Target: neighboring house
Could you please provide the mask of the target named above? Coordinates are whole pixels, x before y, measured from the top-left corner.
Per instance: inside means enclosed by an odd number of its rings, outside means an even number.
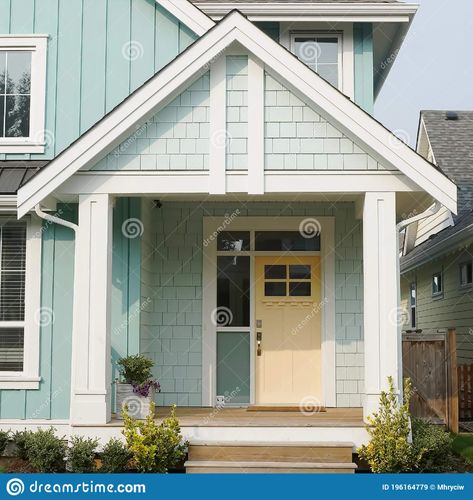
[[[8,82],[0,87],[3,119],[0,137],[0,183],[7,183],[2,201],[0,324],[0,426],[14,429],[54,424],[61,432],[108,436],[121,430],[112,424],[112,399],[117,357],[140,352],[152,357],[162,389],[156,403],[190,408],[214,407],[225,398],[227,406],[300,406],[303,416],[290,413],[269,425],[258,411],[246,426],[237,417],[219,428],[220,409],[182,425],[190,439],[329,441],[366,442],[363,419],[373,412],[390,375],[398,388],[402,373],[397,315],[399,303],[397,222],[403,214],[427,209],[435,200],[455,213],[457,190],[452,181],[372,118],[373,104],[417,7],[393,1],[268,3],[208,2],[193,4],[183,0],[68,0],[10,1],[11,9],[0,16],[0,71]],[[328,412],[304,417],[315,404],[326,407]]]
[[[406,312],[404,328],[412,330],[434,331],[438,329],[456,328],[457,334],[457,354],[459,363],[473,363],[473,111],[421,111],[417,147],[419,153],[442,169],[458,186],[458,216],[443,206],[436,214],[409,226],[406,233],[401,268],[401,283],[402,305]]]

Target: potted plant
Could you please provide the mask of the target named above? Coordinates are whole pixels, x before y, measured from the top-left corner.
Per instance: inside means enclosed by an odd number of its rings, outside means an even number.
[[[136,354],[119,359],[117,363],[119,367],[120,377],[116,385],[117,389],[116,394],[117,418],[123,420],[122,411],[125,404],[129,415],[137,419],[145,419],[149,412],[150,404],[154,399],[155,392],[160,390],[160,384],[153,378],[151,370],[154,364],[152,360],[140,354]]]

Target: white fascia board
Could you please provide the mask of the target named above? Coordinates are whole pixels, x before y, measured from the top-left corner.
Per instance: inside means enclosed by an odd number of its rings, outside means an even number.
[[[434,198],[456,213],[456,185],[345,96],[320,77],[288,51],[270,38],[235,10],[204,36],[193,44],[172,63],[166,67],[90,130],[21,188],[18,193],[19,218],[56,189],[75,172],[91,164],[129,135],[138,125],[151,117],[159,108],[197,76],[233,42],[238,42],[261,61],[269,73],[273,74],[323,116],[389,168],[398,169]]]
[[[194,4],[187,0],[157,0],[155,1],[195,33],[200,36],[204,34],[215,25],[214,21],[200,9],[195,6]]]
[[[375,19],[380,22],[393,22],[393,17],[399,20],[395,22],[408,22],[418,9],[418,5],[412,4],[384,4],[374,5],[369,3],[363,4],[352,4],[316,3],[318,4],[291,2],[236,2],[196,2],[194,5],[214,19],[220,19],[236,8],[251,20],[261,20],[265,18],[277,20],[284,18],[299,19],[309,17],[326,18],[331,20],[340,18],[355,19],[366,18]]]

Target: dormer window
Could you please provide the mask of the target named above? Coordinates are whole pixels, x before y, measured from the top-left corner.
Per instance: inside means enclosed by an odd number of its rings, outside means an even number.
[[[45,132],[44,127],[45,107],[46,57],[47,37],[43,35],[18,36],[6,35],[0,37],[0,153],[43,153],[45,148]]]
[[[305,33],[293,33],[291,41],[292,50],[295,55],[323,78],[336,87],[339,88],[341,81],[342,53],[341,34],[328,34],[304,32]]]

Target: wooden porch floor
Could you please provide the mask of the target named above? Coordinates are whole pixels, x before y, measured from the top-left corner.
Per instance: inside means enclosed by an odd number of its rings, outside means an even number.
[[[329,408],[324,412],[308,414],[304,414],[298,411],[291,412],[285,411],[249,411],[245,408],[224,408],[178,407],[176,412],[180,422],[181,427],[364,427],[362,408]],[[159,422],[169,414],[171,408],[161,407],[156,409],[156,418]],[[123,422],[114,418],[109,425],[116,426],[122,426]]]

